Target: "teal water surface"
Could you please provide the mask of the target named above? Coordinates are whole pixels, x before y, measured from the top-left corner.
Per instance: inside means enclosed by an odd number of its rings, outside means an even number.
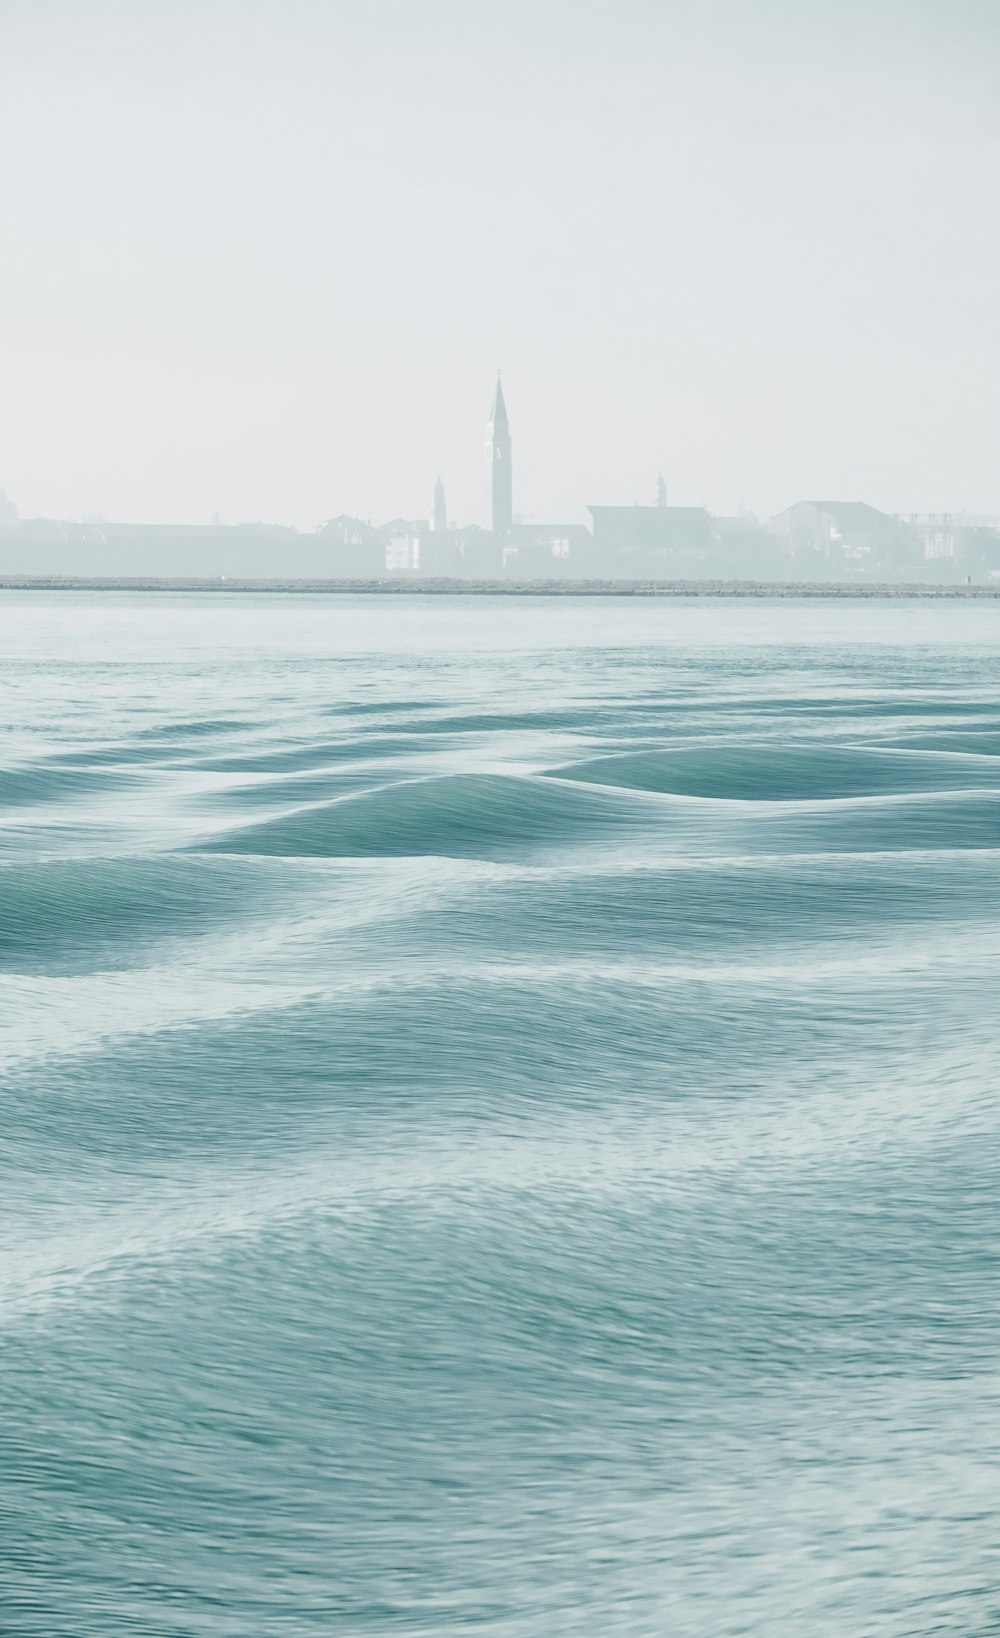
[[[998,1324],[1000,885],[1000,609],[989,604],[51,594],[0,599],[0,1633],[28,1638],[300,1638],[454,1634],[494,1638],[1000,1633],[1000,1328]]]

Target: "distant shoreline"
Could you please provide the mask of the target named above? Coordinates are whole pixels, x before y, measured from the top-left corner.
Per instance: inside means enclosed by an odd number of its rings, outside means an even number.
[[[1000,599],[1000,585],[965,585],[815,582],[616,580],[551,580],[529,581],[437,579],[274,579],[53,576],[0,575],[0,591],[58,591],[270,593],[342,595],[366,594],[451,596],[696,598],[701,597],[851,599]]]

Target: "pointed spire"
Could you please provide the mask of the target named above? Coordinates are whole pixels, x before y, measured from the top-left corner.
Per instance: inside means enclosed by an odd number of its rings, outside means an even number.
[[[434,487],[434,493],[431,524],[432,528],[435,532],[443,532],[447,527],[447,518],[445,492],[442,478],[439,474]]]
[[[505,427],[509,424],[502,389],[500,372],[498,369],[495,389],[490,418],[491,424],[495,427],[500,426]]]
[[[486,444],[486,457],[489,476],[490,518],[492,532],[500,538],[509,536],[513,521],[512,488],[511,437],[500,377],[498,370]]]

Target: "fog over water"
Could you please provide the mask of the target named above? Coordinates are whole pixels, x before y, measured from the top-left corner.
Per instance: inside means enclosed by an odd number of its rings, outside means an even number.
[[[0,138],[10,158],[0,197],[4,329],[0,480],[25,516],[197,522],[259,519],[310,528],[341,511],[366,519],[425,516],[440,471],[457,521],[484,523],[483,430],[493,372],[502,364],[513,397],[518,511],[527,518],[584,521],[587,503],[649,501],[661,469],[674,503],[769,515],[805,497],[860,498],[886,511],[999,511],[997,325],[1000,12],[979,0],[706,0],[544,0],[423,0],[174,1],[6,0],[0,8]]]

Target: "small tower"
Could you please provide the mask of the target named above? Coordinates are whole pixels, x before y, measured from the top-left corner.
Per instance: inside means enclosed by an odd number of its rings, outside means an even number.
[[[498,371],[495,392],[488,425],[486,456],[489,479],[490,527],[495,535],[503,537],[509,534],[513,523],[511,441],[507,413]]]
[[[433,506],[431,520],[431,528],[436,533],[444,533],[447,528],[447,518],[445,492],[442,479],[439,474],[434,487]]]
[[[662,471],[658,476],[656,490],[656,504],[658,508],[665,509],[667,505],[667,491],[664,477]]]

